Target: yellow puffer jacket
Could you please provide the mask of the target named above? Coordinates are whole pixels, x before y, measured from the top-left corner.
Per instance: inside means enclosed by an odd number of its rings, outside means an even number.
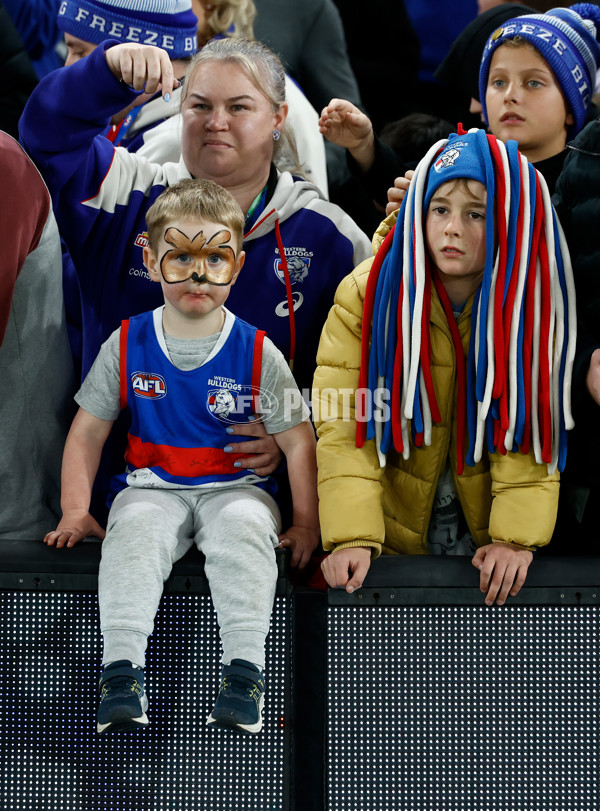
[[[517,453],[485,455],[477,467],[466,466],[460,478],[456,471],[456,416],[455,358],[453,345],[444,310],[434,291],[432,297],[430,323],[432,354],[432,378],[443,423],[433,425],[431,446],[411,449],[408,461],[394,451],[388,453],[385,469],[380,467],[373,440],[360,449],[355,446],[354,393],[358,387],[363,303],[372,258],[362,263],[341,282],[321,336],[312,399],[319,441],[317,446],[321,531],[325,549],[359,546],[372,546],[375,557],[378,553],[427,554],[427,533],[437,483],[449,457],[456,489],[471,535],[480,547],[494,540],[529,548],[543,546],[550,541],[556,518],[559,484],[559,473],[548,474],[546,466],[537,464],[532,456]],[[466,355],[469,343],[472,300],[468,301],[457,322]],[[383,222],[372,242],[375,251],[393,224],[394,216]]]

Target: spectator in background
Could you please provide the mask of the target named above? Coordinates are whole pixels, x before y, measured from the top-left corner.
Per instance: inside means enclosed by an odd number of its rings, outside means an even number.
[[[346,99],[362,109],[359,88],[349,60],[343,26],[338,9],[332,0],[255,0],[258,14],[254,26],[255,36],[280,56],[287,72],[297,81],[311,103],[317,111],[321,110],[333,96]],[[329,186],[331,199],[343,206],[346,199],[338,194],[338,190],[349,179],[343,149],[327,142],[326,149]]]
[[[60,468],[62,450],[73,413],[74,375],[67,337],[62,297],[60,241],[48,191],[38,171],[17,142],[6,133],[0,132],[0,237],[3,252],[0,261],[0,367],[2,371],[2,394],[0,398],[0,539],[39,539],[54,526],[60,514]]]
[[[453,42],[448,53],[435,72],[435,77],[448,91],[452,91],[457,102],[464,111],[468,110],[472,117],[468,124],[479,127],[482,122],[479,83],[479,73],[483,51],[488,39],[494,31],[509,19],[525,14],[535,13],[535,8],[513,2],[497,4],[484,11],[469,23]],[[461,121],[467,126],[467,119],[462,118]]]
[[[483,120],[494,135],[504,141],[515,139],[522,153],[538,168],[553,193],[567,153],[566,143],[580,132],[589,118],[599,113],[592,101],[600,55],[600,7],[585,2],[567,8],[557,8],[542,15],[524,15],[506,20],[489,37],[484,48],[479,75],[479,99],[481,103]],[[407,178],[399,177],[388,193],[388,214],[399,206],[408,183]]]
[[[3,77],[2,90],[0,96],[0,130],[5,132],[16,138],[18,134],[18,121],[26,102],[37,83],[37,77],[29,56],[13,21],[4,5],[0,1],[0,57]]]
[[[62,66],[65,56],[64,44],[57,23],[57,16],[60,0],[2,0],[19,33],[35,69],[37,76],[41,79],[50,72]]]
[[[384,107],[386,111],[384,119],[376,115],[372,121],[345,100],[332,100],[322,112],[321,125],[324,136],[339,145],[348,147],[347,157],[352,179],[343,204],[366,231],[371,232],[378,226],[370,205],[358,205],[357,200],[367,191],[369,199],[375,200],[379,206],[384,206],[389,189],[392,200],[399,203],[402,191],[389,188],[397,177],[402,188],[404,172],[414,169],[414,162],[387,146],[377,134],[378,122],[388,119],[396,105],[405,105],[407,96],[403,93],[392,94],[388,93],[388,101]],[[479,102],[479,67],[484,46],[488,38],[501,23],[521,12],[526,13],[528,8],[516,3],[501,5],[474,18],[456,38],[446,56],[435,72],[435,77],[444,87],[444,95],[452,99],[451,107],[456,117],[450,117],[451,125],[444,137],[455,130],[458,120],[466,126],[481,126],[481,106]],[[401,71],[403,82],[411,86],[411,68],[416,72],[417,60],[406,60],[406,52],[410,47],[412,30],[408,19],[396,28],[406,33],[403,39],[403,52],[405,60],[411,64]],[[339,121],[335,127],[327,126],[326,119],[334,103],[345,105],[337,111],[347,113],[347,128]],[[395,5],[392,15],[408,15],[404,6]],[[425,149],[413,159],[418,162],[432,142],[423,137]],[[389,91],[389,81],[384,84]]]
[[[348,163],[358,192],[370,201],[370,205],[363,206],[359,222],[368,233],[372,233],[378,226],[381,216],[385,212],[386,194],[390,184],[390,179],[415,167],[418,162],[435,142],[448,136],[453,130],[453,124],[433,116],[415,113],[385,125],[380,138],[375,135],[371,121],[363,112],[346,100],[334,99],[323,109],[319,123],[323,136],[345,149]]]
[[[484,49],[479,78],[482,115],[492,133],[503,141],[516,140],[522,153],[542,173],[552,193],[566,156],[566,143],[581,131],[588,119],[600,58],[600,7],[586,2],[566,8],[556,8],[542,15],[524,15],[505,22],[488,40]]]
[[[361,0],[336,0],[343,21],[350,60],[357,80],[364,108],[373,122],[376,131],[380,131],[386,123],[416,112],[426,113],[452,121],[460,120],[462,111],[457,105],[456,92],[449,93],[434,77],[434,71],[445,57],[452,42],[477,13],[476,0],[466,0],[454,4],[439,0],[376,0],[367,9]],[[331,93],[338,97],[354,101],[351,97]]]

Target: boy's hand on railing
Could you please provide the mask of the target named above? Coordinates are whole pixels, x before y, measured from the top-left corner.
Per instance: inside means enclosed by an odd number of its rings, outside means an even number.
[[[65,547],[70,548],[86,537],[93,536],[102,539],[105,537],[105,531],[98,523],[88,511],[73,511],[64,514],[56,530],[51,532],[47,533],[43,540],[46,545],[61,548]]]
[[[323,560],[321,567],[326,580],[331,588],[344,588],[349,594],[361,587],[370,567],[371,559],[371,547],[349,547],[334,552]]]
[[[472,559],[472,564],[480,570],[480,590],[486,594],[485,604],[489,606],[493,605],[494,601],[499,605],[503,605],[509,595],[516,596],[525,582],[529,566],[534,558],[531,551],[500,542],[495,542],[479,548]]]
[[[305,568],[309,561],[312,554],[320,542],[320,533],[318,529],[313,529],[305,527],[291,526],[287,531],[279,535],[280,542],[278,548],[289,548],[292,553],[290,564],[291,568],[301,570]]]

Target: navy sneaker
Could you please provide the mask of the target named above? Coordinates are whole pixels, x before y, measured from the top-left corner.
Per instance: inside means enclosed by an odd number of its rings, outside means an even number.
[[[144,671],[127,660],[121,660],[112,663],[105,667],[100,678],[100,687],[101,697],[97,715],[97,732],[101,733],[117,731],[128,731],[142,728],[148,725],[148,719],[146,713],[148,706],[148,700],[144,688]]]
[[[228,729],[251,735],[259,733],[262,727],[262,711],[264,703],[265,684],[263,674],[256,666],[249,662],[241,659],[233,659],[231,664],[223,667],[219,692],[215,706],[207,720],[209,725]]]

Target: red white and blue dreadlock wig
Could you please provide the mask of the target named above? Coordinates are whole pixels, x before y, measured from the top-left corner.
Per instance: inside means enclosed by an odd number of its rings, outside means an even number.
[[[357,424],[357,444],[360,448],[366,440],[375,440],[381,466],[392,448],[408,459],[411,443],[417,447],[431,444],[432,423],[441,421],[430,369],[429,313],[433,284],[445,310],[457,358],[458,473],[480,461],[485,443],[489,452],[529,452],[532,446],[537,463],[546,463],[550,472],[563,469],[566,459],[566,431],[573,426],[570,395],[576,328],[574,286],[568,250],[543,177],[519,152],[516,141],[501,142],[483,130],[471,130],[436,143],[418,165],[394,226],[378,251],[369,276],[364,305],[360,389],[389,392],[391,418],[383,421],[375,409]],[[463,177],[481,182],[487,189],[486,232],[486,259],[482,282],[474,294],[468,359],[464,353],[447,292],[431,270],[424,240],[424,219],[432,194],[441,184]]]

